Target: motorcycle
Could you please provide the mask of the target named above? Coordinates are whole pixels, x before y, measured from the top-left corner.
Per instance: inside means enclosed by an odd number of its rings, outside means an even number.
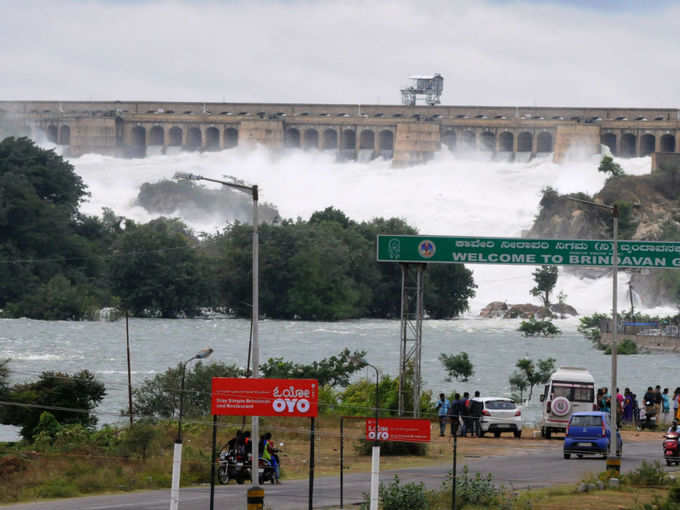
[[[655,404],[650,401],[646,401],[644,408],[641,409],[640,418],[640,426],[642,429],[646,428],[651,430],[656,429],[657,425],[657,408]]]
[[[233,450],[222,450],[219,455],[217,475],[220,483],[227,485],[233,478],[238,484],[242,484],[251,479],[251,455],[244,456],[239,454]],[[258,467],[258,476],[259,484],[263,484],[269,482],[273,484],[277,483],[275,466],[265,458],[259,458]]]
[[[676,432],[667,432],[664,436],[663,444],[664,458],[668,467],[674,463],[679,466],[680,462],[680,455],[679,434]]]
[[[232,449],[224,449],[219,453],[217,474],[220,484],[228,484],[231,479],[236,480],[237,484],[242,484],[247,480],[251,480],[250,463],[249,455],[247,456]]]

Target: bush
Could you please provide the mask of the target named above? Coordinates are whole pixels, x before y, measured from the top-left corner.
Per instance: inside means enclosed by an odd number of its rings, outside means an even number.
[[[456,502],[459,509],[466,505],[476,505],[482,507],[488,507],[497,503],[502,493],[502,489],[495,486],[493,482],[493,477],[489,472],[485,477],[478,472],[473,476],[470,475],[468,466],[463,466],[463,473],[456,476]],[[449,494],[449,503],[451,493],[452,473],[448,472],[447,479],[443,484],[443,488],[444,492]]]
[[[656,461],[652,463],[649,463],[643,460],[639,468],[623,476],[625,482],[631,485],[638,486],[660,486],[667,485],[671,480],[668,475],[664,470],[660,462]]]
[[[538,321],[533,317],[527,321],[523,321],[518,329],[521,332],[526,336],[532,336],[540,334],[544,336],[552,336],[561,334],[561,330],[549,320],[540,320]]]
[[[639,353],[638,347],[636,343],[630,339],[627,338],[617,345],[617,354],[622,355],[630,355]],[[611,345],[607,345],[605,349],[605,354],[611,354]]]
[[[396,474],[393,480],[387,487],[381,482],[379,489],[379,499],[382,504],[382,510],[425,510],[428,508],[427,503],[426,491],[422,482],[416,483],[408,483],[401,485],[399,478]],[[367,496],[361,507],[362,510],[367,509],[369,503]]]
[[[120,446],[120,452],[122,456],[129,457],[135,455],[145,460],[152,448],[155,441],[159,435],[158,431],[152,424],[145,422],[138,422],[128,428],[124,434]]]

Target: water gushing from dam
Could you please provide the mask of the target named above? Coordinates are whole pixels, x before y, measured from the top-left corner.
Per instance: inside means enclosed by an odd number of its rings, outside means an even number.
[[[199,173],[216,179],[228,174],[261,187],[261,200],[274,203],[283,218],[308,218],[314,212],[333,205],[358,222],[378,217],[401,217],[422,233],[437,235],[501,236],[518,237],[531,226],[538,209],[542,189],[549,186],[561,193],[577,192],[594,193],[601,189],[607,176],[597,171],[599,156],[557,165],[548,156],[525,162],[499,162],[459,158],[444,150],[426,165],[393,169],[391,162],[379,159],[368,162],[337,162],[333,153],[293,150],[275,154],[261,147],[254,149],[238,148],[219,152],[189,153],[151,156],[143,159],[122,159],[90,154],[70,160],[84,180],[93,196],[80,208],[87,214],[101,214],[101,207],[111,208],[118,214],[140,221],[149,221],[153,216],[133,202],[142,183],[171,179],[176,171]],[[514,303],[532,302],[529,291],[533,284],[533,266],[470,265],[478,286],[477,295],[471,302],[470,314],[475,314],[490,301],[499,300]],[[609,310],[611,301],[611,282],[610,278],[582,279],[561,271],[555,294],[563,291],[568,297],[567,301],[583,314]],[[213,232],[234,218],[207,216],[201,219],[184,219],[195,231]],[[638,175],[650,172],[650,158],[618,159],[627,174]],[[626,304],[627,278],[620,278],[619,301]]]

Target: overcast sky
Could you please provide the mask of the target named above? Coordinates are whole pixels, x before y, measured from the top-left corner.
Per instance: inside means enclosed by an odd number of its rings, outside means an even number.
[[[680,75],[680,2],[608,0],[527,0],[329,1],[187,0],[183,1],[131,0],[0,0],[0,99],[29,99],[158,100],[394,104],[400,102],[399,88],[407,83],[408,75],[438,72],[445,76],[443,104],[679,107]]]

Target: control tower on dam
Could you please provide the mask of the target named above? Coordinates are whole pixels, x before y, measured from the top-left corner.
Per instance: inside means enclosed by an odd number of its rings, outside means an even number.
[[[146,102],[113,101],[0,101],[0,134],[24,133],[37,137],[42,131],[49,141],[65,146],[66,155],[76,156],[90,152],[126,157],[136,157],[181,151],[203,151],[224,150],[243,145],[261,144],[271,148],[332,151],[342,160],[368,160],[379,157],[393,160],[395,164],[410,164],[425,161],[441,150],[472,154],[476,158],[525,161],[539,155],[551,155],[557,161],[562,161],[570,149],[576,148],[582,153],[599,153],[601,144],[608,146],[614,155],[625,157],[643,156],[657,152],[680,153],[680,110],[668,108],[603,108],[392,105],[226,103]]]

